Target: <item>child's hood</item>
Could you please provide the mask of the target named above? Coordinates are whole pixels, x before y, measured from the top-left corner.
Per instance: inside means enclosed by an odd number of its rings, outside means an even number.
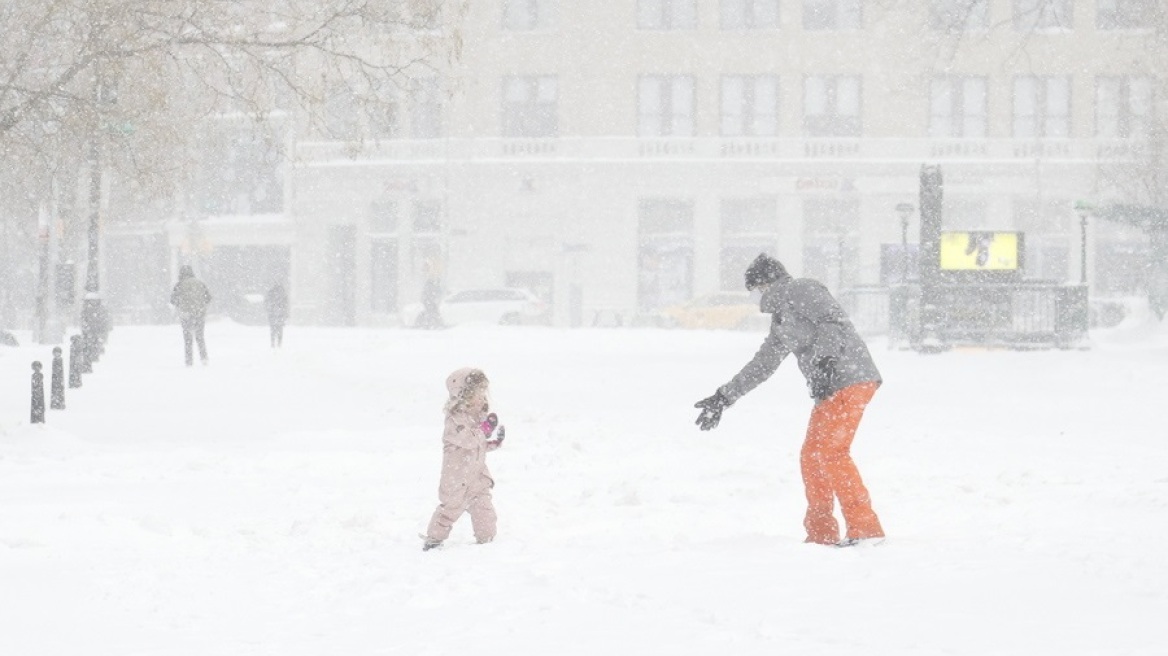
[[[448,392],[451,397],[459,396],[468,385],[468,380],[473,374],[484,375],[481,371],[475,368],[465,367],[457,370],[450,374],[446,380],[446,385]]]

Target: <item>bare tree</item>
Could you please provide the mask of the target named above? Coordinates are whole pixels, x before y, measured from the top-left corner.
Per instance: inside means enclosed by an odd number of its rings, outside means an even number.
[[[0,4],[0,129],[0,162],[19,163],[25,178],[35,170],[45,175],[86,161],[83,144],[100,143],[106,166],[161,180],[172,179],[178,154],[201,120],[211,116],[238,115],[259,124],[276,116],[297,121],[300,128],[329,132],[325,111],[329,94],[346,94],[362,116],[375,117],[386,110],[411,78],[458,56],[461,47],[459,27],[466,0],[25,0]],[[345,136],[358,141],[364,133],[350,130]]]
[[[132,199],[126,206],[141,208],[172,201],[176,191],[197,179],[196,142],[206,139],[208,122],[233,120],[237,134],[246,129],[278,149],[284,141],[278,133],[291,128],[361,143],[417,76],[430,74],[460,56],[462,20],[468,0],[21,0],[0,3],[0,147],[0,222],[5,223],[3,250],[20,252],[33,235],[38,204],[55,194],[63,208],[86,206],[86,186],[97,182],[99,168],[118,180],[113,195]],[[345,97],[356,117],[339,133],[328,117],[330,98]],[[81,213],[73,211],[75,232]]]
[[[115,126],[142,123],[148,113],[159,116],[174,111],[184,118],[214,111],[247,111],[259,115],[287,107],[290,100],[309,107],[323,100],[324,87],[342,85],[375,103],[379,90],[404,84],[412,72],[458,55],[460,42],[457,28],[463,5],[449,0],[27,0],[0,7],[0,28],[7,37],[0,47],[0,136],[26,123],[40,121],[94,121],[98,114]]]

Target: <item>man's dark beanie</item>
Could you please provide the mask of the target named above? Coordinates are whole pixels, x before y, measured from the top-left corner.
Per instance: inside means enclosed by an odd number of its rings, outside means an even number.
[[[753,290],[759,287],[772,283],[781,278],[789,276],[782,264],[777,260],[762,252],[747,268],[745,272],[745,285],[748,290]]]

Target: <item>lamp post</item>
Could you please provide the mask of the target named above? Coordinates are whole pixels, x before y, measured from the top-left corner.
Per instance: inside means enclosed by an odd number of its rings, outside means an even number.
[[[100,353],[108,328],[100,294],[100,245],[103,166],[101,148],[102,131],[107,128],[105,110],[116,102],[116,88],[106,82],[100,70],[95,72],[92,98],[94,121],[91,131],[88,156],[89,172],[89,187],[88,191],[89,211],[87,230],[87,268],[81,320],[83,340],[89,358],[94,361]]]
[[[39,255],[38,278],[36,301],[36,321],[35,342],[42,344],[49,343],[47,332],[48,322],[48,308],[49,266],[51,226],[50,212],[47,202],[41,202],[38,214],[38,227]]]
[[[901,243],[902,247],[900,259],[901,265],[901,274],[900,283],[905,284],[908,282],[909,256],[907,249],[908,230],[909,220],[915,208],[911,203],[903,202],[896,205],[895,209],[900,218],[902,238]]]
[[[98,129],[94,129],[89,146],[89,212],[87,228],[87,268],[82,305],[81,322],[82,342],[87,362],[95,362],[100,356],[101,342],[104,338],[102,326],[102,318],[103,312],[100,291],[99,255],[101,212],[101,161]]]
[[[1075,212],[1079,215],[1080,219],[1080,284],[1087,285],[1087,232],[1088,218],[1092,211],[1092,207],[1089,203],[1082,201],[1076,201],[1074,205]]]

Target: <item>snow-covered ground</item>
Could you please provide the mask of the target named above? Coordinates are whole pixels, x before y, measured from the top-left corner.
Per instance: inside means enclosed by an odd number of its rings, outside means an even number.
[[[283,351],[268,349],[266,329],[214,322],[208,329],[211,366],[184,368],[178,326],[117,328],[102,361],[43,427],[28,425],[29,362],[50,357],[48,346],[0,347],[0,654],[172,655],[573,654],[899,654],[984,656],[994,654],[1162,654],[1168,652],[1168,479],[1168,330],[1137,325],[1096,334],[1090,351],[1024,353],[968,350],[927,357],[871,344],[886,380],[862,424],[853,450],[890,539],[880,547],[836,549],[803,544],[798,450],[811,403],[793,362],[729,411],[712,434],[695,429],[693,404],[731,376],[753,353],[762,335],[712,332],[467,327],[439,332],[289,327]],[[509,438],[491,457],[501,535],[491,545],[475,546],[465,517],[443,551],[422,553],[418,536],[436,503],[444,375],[463,364],[484,367]]]

